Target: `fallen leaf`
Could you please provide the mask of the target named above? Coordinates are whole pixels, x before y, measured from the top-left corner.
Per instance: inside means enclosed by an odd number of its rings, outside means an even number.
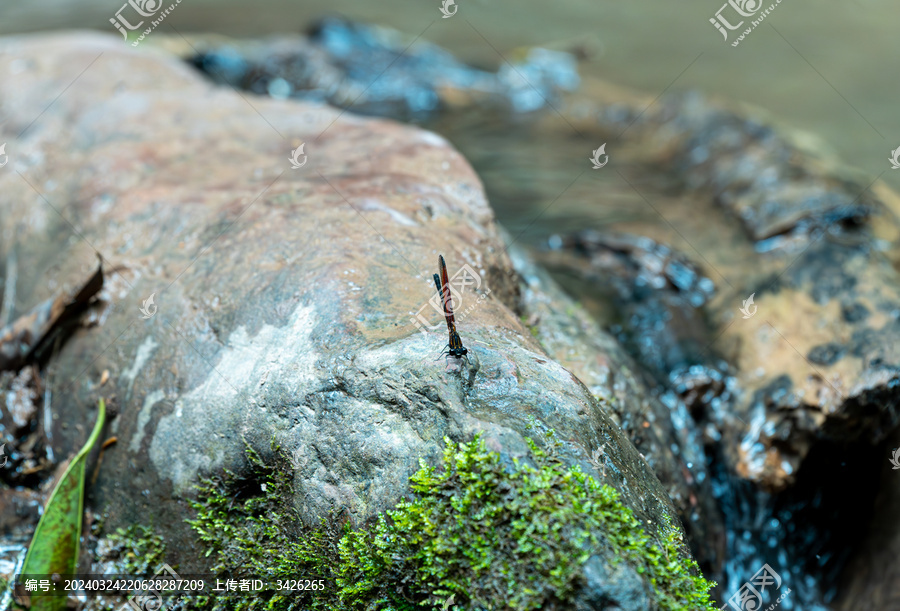
[[[100,398],[96,424],[87,442],[72,461],[51,494],[34,534],[21,573],[25,575],[70,575],[76,572],[83,517],[83,509],[85,474],[85,464],[89,453],[99,437],[105,421],[105,402]],[[36,611],[65,611],[67,596],[36,595],[31,596],[31,610]],[[26,594],[17,587],[17,594],[24,599]]]

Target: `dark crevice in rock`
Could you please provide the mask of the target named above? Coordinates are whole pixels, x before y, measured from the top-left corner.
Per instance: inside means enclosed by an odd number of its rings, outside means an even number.
[[[838,578],[851,555],[859,545],[871,522],[874,500],[878,490],[878,481],[884,455],[879,446],[866,441],[855,443],[839,443],[822,441],[812,446],[797,475],[796,482],[790,489],[776,495],[772,506],[774,515],[783,526],[785,548],[796,551],[790,557],[803,568],[797,573],[817,576],[826,602],[833,601],[837,593]]]

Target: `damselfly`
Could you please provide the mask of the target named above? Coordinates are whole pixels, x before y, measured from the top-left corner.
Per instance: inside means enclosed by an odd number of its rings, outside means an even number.
[[[439,255],[440,278],[436,273],[433,276],[437,291],[440,297],[448,328],[449,334],[449,342],[445,353],[456,358],[461,358],[466,356],[469,351],[464,347],[456,330],[453,309],[452,300],[447,269],[443,256]]]

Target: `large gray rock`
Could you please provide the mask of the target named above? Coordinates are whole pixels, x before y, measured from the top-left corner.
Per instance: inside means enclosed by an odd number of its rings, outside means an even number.
[[[436,461],[445,435],[460,441],[482,431],[489,446],[507,458],[526,454],[525,436],[538,437],[550,427],[563,442],[562,457],[616,488],[650,532],[675,509],[651,469],[583,383],[547,355],[520,322],[516,310],[518,283],[476,175],[463,158],[438,135],[389,122],[358,118],[324,106],[259,98],[210,85],[172,57],[130,49],[111,36],[71,34],[0,40],[1,106],[10,116],[2,131],[11,161],[0,173],[0,230],[17,238],[2,245],[28,265],[17,288],[17,307],[24,311],[94,270],[96,249],[106,260],[107,276],[92,328],[79,330],[51,362],[47,374],[53,389],[54,451],[62,457],[83,444],[101,395],[119,412],[108,429],[120,441],[106,452],[88,504],[108,514],[108,526],[151,522],[166,539],[173,563],[197,564],[197,549],[182,520],[197,477],[226,469],[246,470],[245,442],[270,461],[273,439],[294,457],[296,506],[311,525],[331,508],[346,508],[357,524],[396,503],[421,459]],[[480,366],[473,375],[449,370],[438,356],[447,339],[439,313],[428,307],[438,252],[445,254],[452,274],[466,264],[479,276],[480,288],[464,292],[458,331]],[[424,318],[439,331],[422,333],[410,321],[423,305]],[[287,158],[303,142],[308,161],[294,170]],[[602,447],[607,458],[601,470],[589,458]],[[110,371],[108,384],[99,386],[102,371]],[[621,602],[622,609],[646,608]]]

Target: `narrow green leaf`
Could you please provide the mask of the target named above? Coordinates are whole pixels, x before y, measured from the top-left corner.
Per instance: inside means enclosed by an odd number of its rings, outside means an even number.
[[[37,527],[27,554],[22,573],[34,575],[71,574],[76,572],[83,515],[85,468],[87,456],[99,437],[105,420],[105,402],[100,398],[98,412],[98,419],[88,441],[72,461],[50,496]],[[31,611],[61,611],[66,608],[66,596],[32,596]]]

